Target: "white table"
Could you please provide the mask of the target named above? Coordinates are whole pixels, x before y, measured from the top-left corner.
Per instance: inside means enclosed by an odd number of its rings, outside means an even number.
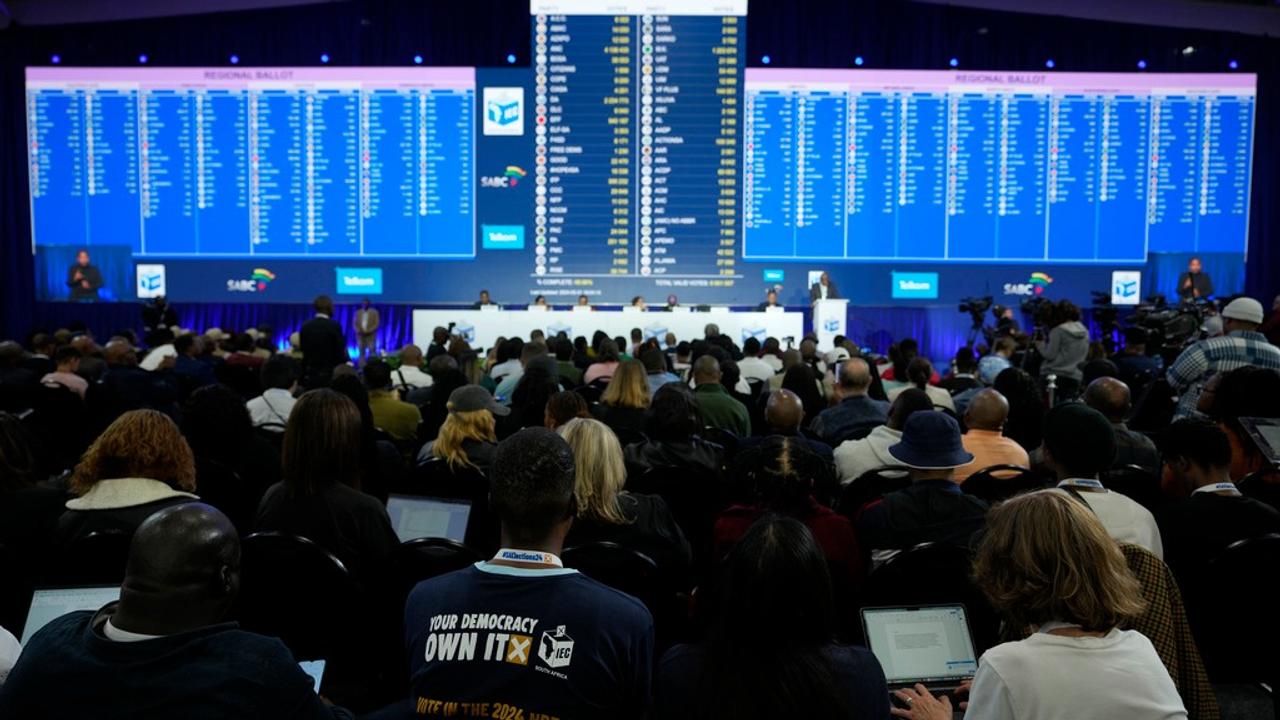
[[[527,340],[532,329],[542,329],[550,339],[563,330],[571,338],[585,335],[589,340],[598,329],[612,337],[622,336],[629,339],[631,329],[639,327],[647,338],[655,336],[661,340],[671,331],[680,342],[704,338],[705,325],[713,323],[740,345],[747,337],[757,337],[762,343],[766,337],[793,338],[797,344],[804,336],[804,313],[796,311],[732,311],[726,308],[717,308],[707,312],[644,312],[595,310],[588,312],[556,310],[539,311],[535,310],[417,309],[412,313],[414,343],[423,348],[431,342],[433,328],[455,322],[454,333],[462,335],[472,346],[490,348],[498,337],[520,337]]]

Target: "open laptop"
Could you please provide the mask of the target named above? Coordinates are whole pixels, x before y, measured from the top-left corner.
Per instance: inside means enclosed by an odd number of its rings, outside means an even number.
[[[472,504],[466,500],[392,494],[388,497],[387,508],[392,526],[401,542],[428,537],[446,538],[459,542],[464,541]]]
[[[1239,421],[1265,459],[1273,465],[1280,466],[1280,418],[1239,417]]]
[[[868,645],[882,666],[890,690],[910,687],[917,683],[924,684],[935,695],[952,693],[962,681],[973,677],[978,664],[963,604],[926,606],[862,608],[861,614]]]
[[[26,645],[34,634],[54,619],[75,611],[91,610],[95,611],[112,602],[119,600],[121,590],[119,585],[35,589],[21,637],[21,644]]]

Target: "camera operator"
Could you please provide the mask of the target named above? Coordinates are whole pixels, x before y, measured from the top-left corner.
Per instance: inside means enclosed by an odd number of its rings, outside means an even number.
[[[1169,383],[1180,396],[1175,417],[1186,417],[1194,414],[1203,387],[1213,375],[1251,365],[1280,371],[1280,349],[1268,342],[1267,337],[1256,330],[1263,321],[1263,309],[1261,303],[1249,297],[1239,297],[1228,304],[1221,313],[1226,335],[1199,341],[1186,348],[1171,365],[1166,375]]]
[[[1041,356],[1040,375],[1042,382],[1047,384],[1047,375],[1056,375],[1056,391],[1055,398],[1057,402],[1073,399],[1078,395],[1083,375],[1080,367],[1087,357],[1089,345],[1088,331],[1082,323],[1080,309],[1068,300],[1063,300],[1052,306],[1044,325],[1049,328],[1047,341],[1037,340],[1036,348]]]

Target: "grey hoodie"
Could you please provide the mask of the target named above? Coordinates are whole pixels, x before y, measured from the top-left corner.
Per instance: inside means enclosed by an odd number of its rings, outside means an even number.
[[[1050,330],[1047,343],[1037,343],[1037,348],[1044,359],[1039,372],[1041,376],[1052,374],[1077,380],[1082,380],[1081,366],[1087,357],[1089,344],[1088,331],[1080,321],[1069,321],[1059,324]]]

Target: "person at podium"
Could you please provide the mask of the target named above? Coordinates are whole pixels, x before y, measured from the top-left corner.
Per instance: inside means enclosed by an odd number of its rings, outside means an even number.
[[[479,296],[479,300],[472,305],[473,309],[479,309],[486,306],[497,305],[491,301],[490,295],[488,290],[481,290]]]
[[[821,274],[818,282],[812,285],[810,291],[810,297],[811,303],[821,300],[832,299],[838,299],[841,297],[835,284],[830,278],[828,273],[824,271]]]
[[[766,294],[766,298],[764,302],[760,303],[757,307],[757,311],[765,311],[770,308],[775,308],[782,307],[778,301],[777,291],[774,289],[769,289]]]
[[[1178,284],[1178,296],[1184,300],[1197,300],[1206,298],[1212,295],[1214,290],[1210,276],[1202,270],[1202,264],[1200,258],[1192,257],[1189,262],[1187,271],[1181,274]]]

